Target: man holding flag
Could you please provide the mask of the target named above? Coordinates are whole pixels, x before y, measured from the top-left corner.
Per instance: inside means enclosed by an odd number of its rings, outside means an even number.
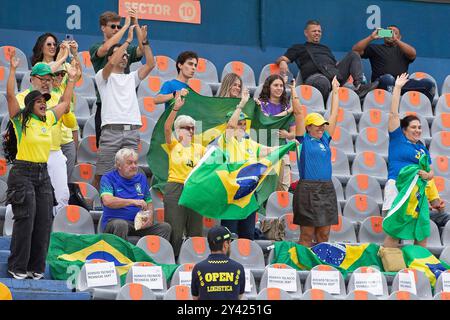
[[[428,201],[425,192],[427,184],[434,176],[431,166],[430,156],[426,147],[420,140],[422,131],[420,119],[413,115],[406,116],[400,120],[398,111],[400,99],[401,89],[408,80],[408,74],[403,74],[396,79],[388,121],[389,139],[388,168],[388,180],[385,186],[385,194],[383,206],[383,211],[389,210],[383,222],[383,230],[387,235],[383,245],[387,247],[396,247],[399,239],[415,240],[415,244],[425,247],[426,241],[430,234],[430,229]]]

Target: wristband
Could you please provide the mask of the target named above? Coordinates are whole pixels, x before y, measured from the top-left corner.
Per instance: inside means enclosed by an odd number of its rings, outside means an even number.
[[[149,45],[149,42],[147,38],[146,40],[142,41],[142,45],[145,46],[145,45]]]

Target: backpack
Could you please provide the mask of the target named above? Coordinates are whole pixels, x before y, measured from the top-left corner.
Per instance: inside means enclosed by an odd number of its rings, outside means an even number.
[[[68,183],[68,184],[70,195],[68,204],[71,205],[76,205],[84,208],[89,211],[93,210],[93,209],[92,205],[89,205],[83,195],[82,196],[81,190],[78,184],[74,183]]]
[[[3,140],[3,141],[2,145],[5,158],[7,161],[7,163],[14,163],[12,162],[16,159],[17,151],[17,138],[15,133],[13,124],[11,120],[9,120],[6,128],[4,132],[2,132]]]

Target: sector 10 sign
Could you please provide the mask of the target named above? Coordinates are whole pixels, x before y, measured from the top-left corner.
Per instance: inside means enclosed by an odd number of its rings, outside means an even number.
[[[200,24],[201,22],[201,11],[200,0],[119,0],[119,15],[125,17],[129,8],[136,10],[138,14],[138,19],[178,22]]]

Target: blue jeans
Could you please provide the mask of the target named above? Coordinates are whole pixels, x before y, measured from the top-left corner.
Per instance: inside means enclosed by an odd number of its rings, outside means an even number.
[[[255,212],[251,214],[246,218],[241,220],[221,220],[221,225],[226,227],[231,231],[229,232],[235,233],[237,234],[239,238],[244,238],[252,240],[254,240],[255,226],[256,212]]]
[[[401,95],[408,91],[417,91],[422,93],[426,95],[432,104],[434,97],[436,88],[432,80],[428,79],[422,79],[418,80],[414,79],[410,79],[402,88]],[[385,74],[378,78],[379,83],[378,88],[386,90],[392,93],[395,83],[395,78],[389,74]]]

